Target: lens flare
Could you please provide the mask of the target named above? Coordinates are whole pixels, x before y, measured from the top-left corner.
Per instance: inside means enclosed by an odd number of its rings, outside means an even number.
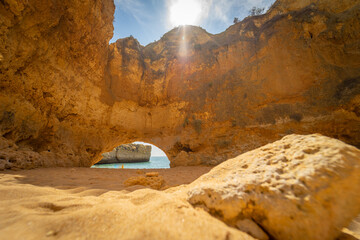
[[[170,21],[173,26],[186,25],[195,25],[199,23],[201,14],[201,5],[199,1],[193,0],[177,0],[173,2],[172,3],[169,9]]]

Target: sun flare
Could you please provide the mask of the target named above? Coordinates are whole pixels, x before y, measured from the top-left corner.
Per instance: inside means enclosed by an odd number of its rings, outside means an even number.
[[[171,5],[169,11],[170,9],[170,20],[171,24],[175,26],[184,25],[195,25],[199,22],[201,14],[201,5],[199,1],[189,0],[175,0]]]

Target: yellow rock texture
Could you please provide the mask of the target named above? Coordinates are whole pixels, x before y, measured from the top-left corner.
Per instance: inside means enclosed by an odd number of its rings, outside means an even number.
[[[157,172],[149,172],[144,175],[146,176],[141,176],[131,177],[124,181],[124,185],[127,186],[137,186],[135,185],[147,186],[153,189],[159,190],[163,188],[165,185],[165,181],[163,177]]]
[[[13,166],[24,168],[43,166],[83,166],[90,165],[91,159],[98,154],[91,146],[97,142],[96,136],[105,131],[101,127],[108,109],[101,101],[101,90],[104,83],[105,67],[107,63],[108,42],[112,35],[113,28],[112,24],[114,9],[114,2],[109,0],[81,1],[55,1],[41,0],[19,1],[8,0],[0,2],[0,52],[2,56],[0,64],[0,112],[1,158],[6,160]],[[92,139],[89,143],[86,139]]]
[[[360,147],[360,1],[303,0],[299,1],[278,0],[265,15],[249,17],[215,36],[198,27],[188,26],[174,29],[166,34],[160,40],[143,47],[132,36],[108,45],[113,29],[112,25],[114,5],[111,0],[53,2],[48,0],[5,0],[0,2],[0,153],[4,168],[28,168],[44,166],[89,166],[100,160],[101,154],[121,144],[136,141],[145,141],[157,145],[167,153],[172,166],[205,164],[214,165],[292,133],[304,134],[317,133],[337,138],[356,146]]]
[[[340,230],[347,225],[360,211],[360,150],[343,142],[316,134],[303,136],[293,134],[285,137],[280,140],[226,161],[192,183],[188,201],[194,205],[202,207],[216,217],[235,227],[246,231],[242,224],[250,225],[245,220],[254,221],[274,239],[308,239],[317,240],[335,239],[340,234]]]

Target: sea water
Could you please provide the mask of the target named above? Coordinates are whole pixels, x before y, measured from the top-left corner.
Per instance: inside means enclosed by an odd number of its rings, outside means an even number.
[[[170,168],[170,162],[166,156],[151,156],[149,162],[129,163],[123,163],[103,164],[97,164],[92,166],[91,168],[122,168],[123,165],[125,169],[153,169],[166,168]]]

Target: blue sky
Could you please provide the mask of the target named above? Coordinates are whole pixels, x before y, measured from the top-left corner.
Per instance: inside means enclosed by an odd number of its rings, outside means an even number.
[[[247,16],[250,9],[255,6],[269,8],[275,0],[115,0],[116,9],[114,23],[114,35],[110,42],[115,42],[117,39],[127,37],[131,35],[138,39],[140,43],[144,46],[152,42],[160,39],[163,34],[183,23],[199,26],[214,34],[222,32],[232,24],[235,16],[241,20]]]

